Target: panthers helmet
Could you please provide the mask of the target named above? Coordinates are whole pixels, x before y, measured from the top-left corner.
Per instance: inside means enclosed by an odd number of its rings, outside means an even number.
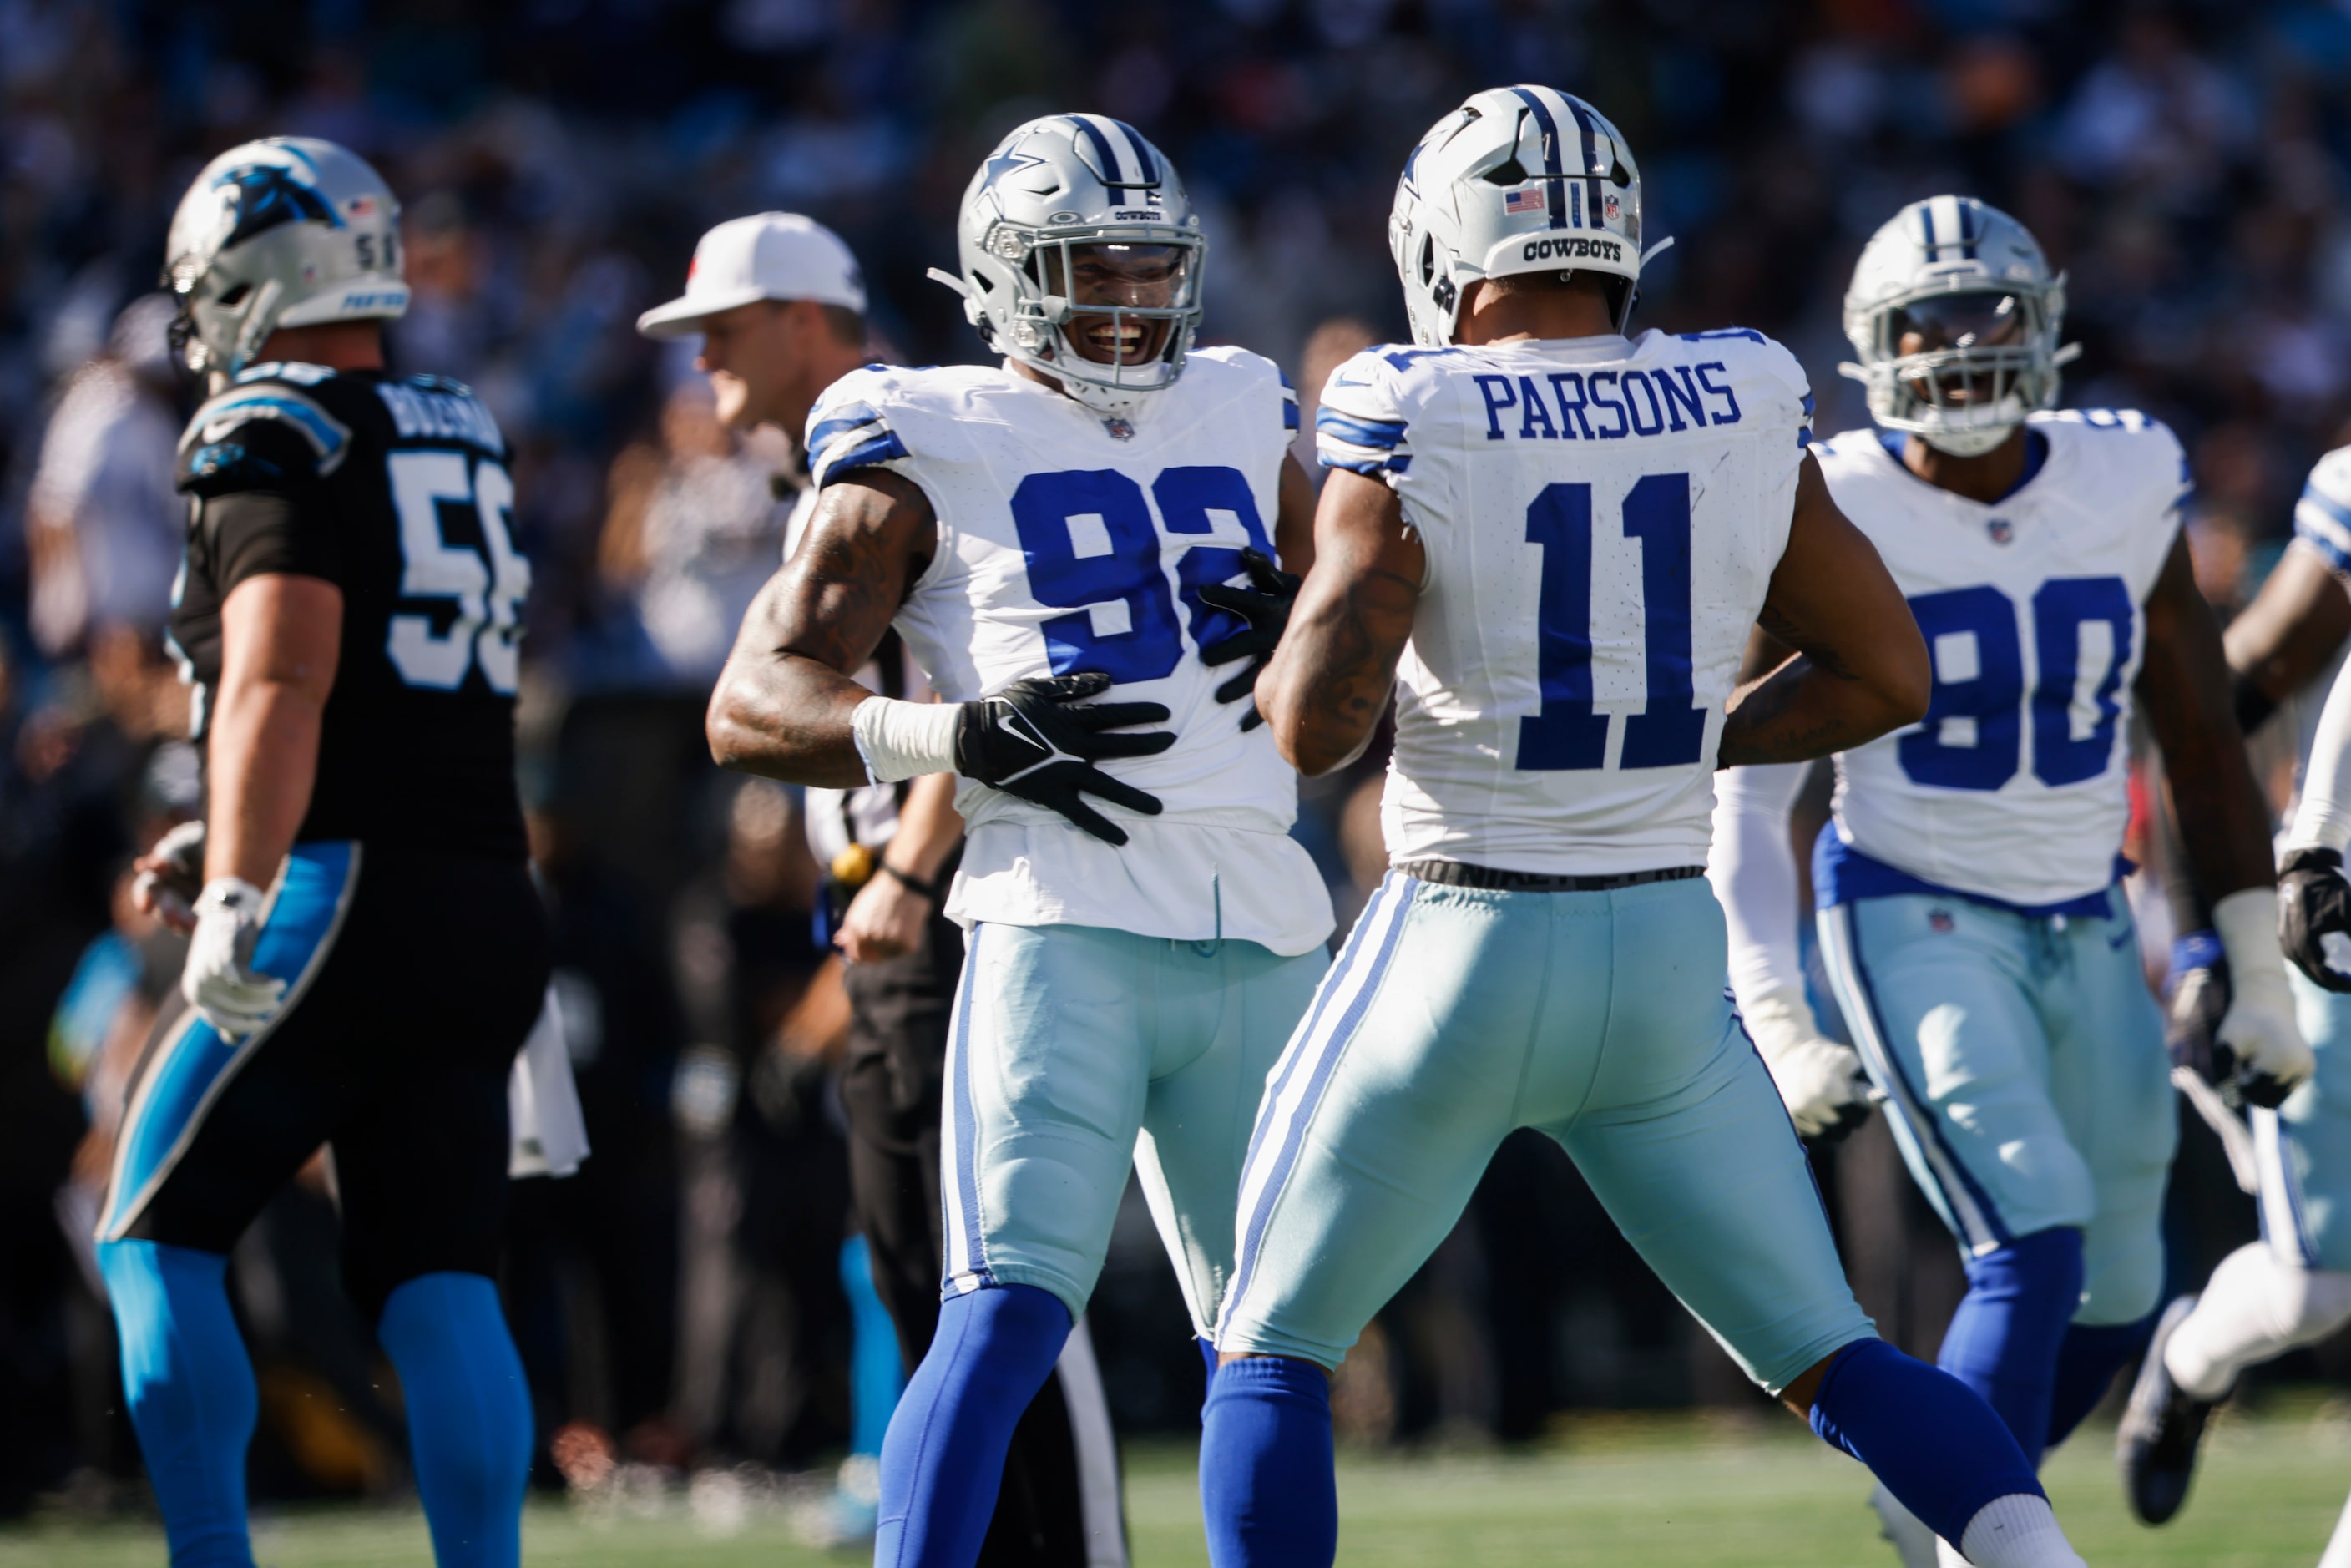
[[[271,332],[280,328],[402,316],[410,298],[401,270],[397,199],[370,164],[338,144],[312,138],[272,138],[243,143],[211,161],[183,196],[171,224],[162,283],[178,301],[172,342],[175,354],[194,373],[233,378],[249,363]]]
[[[1176,382],[1200,322],[1206,243],[1179,177],[1168,160],[1141,134],[1121,121],[1094,114],[1061,114],[1031,120],[1008,133],[977,171],[965,192],[956,225],[961,277],[931,272],[964,295],[967,317],[996,350],[1055,379],[1075,399],[1107,416],[1126,416],[1144,397]],[[1091,290],[1080,277],[1137,264],[1155,276],[1141,291],[1165,295],[1154,303],[1080,297]],[[1081,352],[1081,340],[1110,356],[1098,360]]]
[[[1999,446],[2029,414],[2056,402],[2062,366],[2079,355],[2079,347],[2058,345],[2064,308],[2064,277],[2052,273],[2037,241],[2016,219],[1972,197],[1943,195],[1911,203],[1876,231],[1861,254],[1844,306],[1844,329],[1860,359],[1839,366],[1842,374],[1864,383],[1874,421],[1885,428],[1916,434],[1936,449],[1958,456],[1980,455]]]
[[[1430,129],[1408,157],[1397,187],[1389,226],[1390,247],[1403,286],[1415,341],[1429,348],[1451,345],[1463,295],[1471,280],[1539,272],[1598,273],[1619,281],[1613,308],[1618,331],[1629,323],[1643,261],[1639,171],[1620,131],[1586,101],[1546,86],[1519,86],[1479,91]]]

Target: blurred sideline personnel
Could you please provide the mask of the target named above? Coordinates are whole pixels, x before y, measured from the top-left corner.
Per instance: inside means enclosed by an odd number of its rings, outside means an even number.
[[[2314,465],[2295,510],[2294,538],[2255,601],[2227,630],[2238,721],[2250,733],[2284,706],[2299,729],[2300,799],[2279,846],[2282,938],[2300,974],[2290,975],[2296,1017],[2315,1061],[2311,1078],[2275,1106],[2246,1106],[2263,1237],[2225,1258],[2199,1293],[2170,1303],[2143,1364],[2117,1440],[2129,1505],[2147,1523],[2164,1523],[2184,1504],[2206,1418],[2247,1367],[2328,1337],[2351,1319],[2351,954],[2328,936],[2351,931],[2351,894],[2346,892],[2341,861],[2351,834],[2351,693],[2343,683],[2343,647],[2351,624],[2351,446],[2329,452]],[[2190,1071],[2220,1053],[2203,1048],[2232,977],[2191,909],[2175,954],[2174,1045]],[[2322,1558],[2324,1568],[2351,1568],[2351,1509]]]
[[[1795,760],[1888,732],[1927,710],[1927,651],[1893,581],[1806,456],[1812,398],[1794,358],[1751,330],[1625,337],[1643,263],[1641,184],[1623,135],[1588,103],[1545,87],[1480,91],[1431,129],[1405,162],[1389,231],[1417,347],[1367,350],[1336,371],[1322,392],[1317,556],[1259,695],[1283,753],[1311,777],[1356,757],[1397,687],[1396,742],[1382,815],[1392,865],[1270,1082],[1240,1188],[1240,1258],[1222,1310],[1199,1467],[1212,1562],[1221,1568],[1330,1565],[1338,1543],[1327,1370],[1445,1238],[1505,1136],[1531,1126],[1560,1142],[1642,1258],[1760,1384],[1879,1477],[1978,1565],[2078,1564],[2022,1452],[1973,1392],[1877,1339],[1849,1290],[1800,1142],[1723,992],[1725,927],[1704,878],[1716,765]],[[1733,690],[1749,628],[1760,619],[1799,653],[1761,682]]]
[[[841,1088],[849,1124],[851,1190],[877,1292],[894,1326],[905,1366],[919,1364],[936,1330],[942,1263],[939,1148],[942,1085],[955,982],[965,955],[962,929],[946,917],[944,889],[959,859],[963,825],[954,808],[956,776],[943,773],[851,789],[810,788],[805,803],[810,848],[827,873],[827,923],[848,964],[841,977],[851,1009],[849,1056]],[[831,231],[799,214],[772,213],[721,223],[700,240],[683,297],[643,314],[638,329],[657,338],[702,334],[698,367],[710,375],[722,420],[737,432],[772,423],[798,442],[822,390],[867,362],[866,298],[854,256]],[[1071,1565],[1124,1562],[1115,1446],[1090,1341],[1081,1324],[1016,1433],[981,1563]],[[929,702],[931,688],[901,637],[890,629],[852,678],[887,699]],[[788,560],[804,535],[819,492],[808,484],[794,505],[783,551]]]
[[[1052,1369],[1098,1278],[1130,1166],[1137,1170],[1196,1329],[1206,1338],[1231,1267],[1233,1193],[1265,1074],[1322,973],[1332,915],[1321,879],[1290,829],[1296,780],[1254,718],[1249,669],[1224,678],[1211,666],[1270,650],[1293,584],[1275,572],[1268,520],[1293,565],[1308,549],[1312,490],[1288,451],[1296,404],[1273,364],[1238,348],[1195,351],[1205,243],[1176,170],[1132,128],[1098,115],[1055,115],[1011,131],[971,179],[959,215],[959,279],[969,319],[1008,363],[999,368],[859,371],[831,388],[812,414],[808,448],[820,498],[804,542],[753,611],[710,711],[713,752],[726,766],[845,789],[955,771],[968,837],[946,911],[969,932],[948,1052],[943,1134],[946,1277],[936,1333],[893,1418],[883,1452],[877,1563],[962,1567],[978,1557],[1013,1426]],[[893,622],[944,704],[878,697],[855,679]]]
[[[162,1019],[133,1076],[99,1229],[99,1257],[120,1335],[124,1385],[177,1565],[250,1565],[243,1479],[256,1390],[223,1283],[226,1254],[270,1196],[325,1142],[342,1208],[344,1283],[399,1372],[423,1501],[442,1565],[513,1565],[531,1444],[529,1396],[494,1289],[508,1177],[508,1069],[540,1009],[549,958],[514,782],[513,711],[521,608],[531,578],[509,535],[514,493],[491,414],[456,382],[385,374],[381,324],[404,308],[395,198],[366,162],[321,140],[272,139],[235,147],[205,167],[174,214],[166,280],[181,301],[175,333],[186,364],[213,388],[182,439],[178,485],[190,497],[187,552],[172,631],[195,689],[193,730],[206,747],[208,801],[182,1010]]]
[[[2214,913],[2238,992],[2219,1035],[2235,1050],[2248,1093],[2273,1103],[2311,1071],[2285,983],[2263,807],[2230,706],[2225,662],[2181,532],[2186,459],[2168,428],[2135,411],[2055,411],[2064,290],[2016,220],[1968,196],[1914,202],[1879,229],[1859,259],[1844,308],[1877,428],[1846,433],[1817,448],[1832,492],[1882,550],[1934,651],[1933,699],[1923,725],[1839,752],[1835,813],[1814,854],[1821,938],[1834,988],[1913,1176],[1960,1244],[1970,1283],[1937,1359],[1994,1406],[2033,1462],[2073,1430],[2148,1340],[2164,1274],[2161,1211],[2177,1127],[2161,1015],[2147,991],[2133,919],[2119,889],[2134,695],[2161,749],[2197,883],[2222,894]],[[1740,999],[1794,1116],[1817,1125],[1866,1109],[1849,1051],[1821,1041],[1794,967],[1794,900],[1752,906],[1754,885],[1726,867],[1750,940],[1782,955],[1778,965],[1742,962]],[[1786,815],[1801,773],[1788,768],[1767,789],[1747,779],[1723,839],[1726,862],[1788,854]],[[1874,1499],[1906,1563],[1932,1563],[1933,1541],[1882,1487]]]

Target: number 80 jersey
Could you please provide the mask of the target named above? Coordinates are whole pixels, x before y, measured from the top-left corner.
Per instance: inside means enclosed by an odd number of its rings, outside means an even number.
[[[1264,727],[1243,733],[1244,705],[1214,696],[1238,666],[1209,669],[1198,652],[1242,625],[1198,598],[1204,585],[1245,580],[1238,551],[1252,545],[1271,556],[1280,466],[1296,426],[1296,402],[1270,361],[1235,348],[1192,352],[1177,383],[1147,398],[1131,420],[1108,419],[1055,390],[998,367],[863,368],[832,384],[811,413],[807,444],[813,482],[820,487],[878,465],[914,481],[932,503],[938,545],[894,622],[933,687],[949,702],[984,698],[1025,677],[1102,671],[1116,683],[1104,700],[1163,703],[1177,741],[1159,756],[1105,761],[1103,770],[1160,799],[1164,813],[1147,818],[1098,799],[1093,804],[1132,836],[1123,848],[1105,844],[1044,808],[965,779],[956,802],[970,831],[947,914],[965,922],[1090,925],[1176,940],[1250,939],[1287,956],[1320,946],[1332,925],[1327,894],[1309,855],[1287,832],[1296,814],[1296,779]]]
[[[2189,481],[2181,446],[2165,425],[2134,411],[2085,410],[2034,413],[2026,424],[2041,462],[2015,491],[1989,505],[1931,486],[1911,474],[1874,430],[1849,431],[1814,447],[1837,505],[1874,542],[1917,617],[1934,667],[1929,710],[1921,723],[1839,755],[1834,839],[1823,839],[1824,897],[1869,896],[1871,888],[1908,891],[1854,855],[1936,887],[2032,910],[2066,904],[2110,886],[2128,814],[2126,774],[2133,684],[2145,658],[2145,605],[2177,537]]]
[[[292,363],[252,367],[196,412],[180,443],[176,484],[190,498],[188,535],[171,618],[172,644],[194,691],[192,729],[202,739],[222,660],[221,609],[240,584],[255,577],[287,573],[332,582],[342,594],[342,624],[336,676],[323,714],[316,779],[299,841],[351,839],[518,860],[528,852],[514,778],[514,713],[521,617],[531,574],[511,537],[514,489],[505,466],[505,444],[491,415],[461,384],[433,377],[401,378]]]
[[[1659,333],[1436,350],[1379,347],[1351,359],[1326,382],[1317,423],[1321,461],[1387,482],[1423,542],[1428,570],[1411,641],[1400,664],[1396,739],[1382,810],[1391,858],[1447,860],[1527,873],[1597,875],[1705,864],[1710,836],[1712,779],[1725,703],[1787,537],[1812,403],[1802,370],[1785,350],[1757,333],[1737,329],[1682,338]]]

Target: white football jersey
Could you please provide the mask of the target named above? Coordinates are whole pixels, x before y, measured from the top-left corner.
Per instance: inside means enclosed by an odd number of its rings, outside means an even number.
[[[2295,509],[2293,548],[2313,551],[2340,578],[2351,579],[2351,445],[2327,452],[2313,468]],[[2295,737],[2297,805],[2302,777],[2309,768],[2318,722],[2327,696],[2351,650],[2347,644],[2309,683],[2282,704]],[[2294,810],[2291,804],[2282,819],[2281,830],[2293,821]]]
[[[1396,739],[1382,810],[1392,860],[1437,859],[1537,873],[1608,874],[1706,863],[1717,747],[1748,635],[1786,543],[1812,402],[1802,370],[1787,350],[1756,332],[1739,329],[1677,337],[1661,333],[1437,350],[1384,347],[1356,355],[1326,383],[1317,423],[1322,462],[1376,476],[1394,487],[1426,550],[1428,575],[1399,672]]]
[[[2164,425],[2135,411],[2036,413],[2027,423],[2048,443],[2042,466],[2011,495],[1990,506],[1929,485],[1910,473],[1871,428],[1849,432],[1814,446],[1838,507],[1871,538],[1909,601],[1933,657],[1930,710],[1920,723],[1839,755],[1834,822],[1840,844],[1929,885],[2029,908],[2062,904],[2109,887],[2128,815],[2126,776],[2133,684],[2145,657],[2145,604],[2178,534],[2188,483],[2181,445]]]
[[[938,547],[894,622],[931,685],[948,702],[980,699],[1026,677],[1101,671],[1117,683],[1100,701],[1163,703],[1179,739],[1159,756],[1101,763],[1103,770],[1160,799],[1164,814],[1146,818],[1096,798],[1092,802],[1132,835],[1123,849],[1102,842],[1050,810],[967,779],[957,792],[968,840],[947,913],[962,921],[1091,925],[1181,940],[1243,937],[1290,956],[1322,945],[1333,925],[1328,894],[1309,855],[1287,834],[1296,813],[1296,779],[1264,727],[1241,732],[1245,706],[1214,698],[1238,666],[1207,667],[1198,650],[1240,626],[1197,596],[1206,584],[1246,580],[1238,552],[1250,544],[1272,555],[1280,471],[1297,419],[1295,398],[1271,361],[1235,348],[1195,351],[1176,386],[1153,395],[1132,420],[1107,419],[1061,393],[1000,367],[864,368],[831,385],[811,413],[807,447],[818,487],[863,468],[883,466],[919,485],[937,515]]]

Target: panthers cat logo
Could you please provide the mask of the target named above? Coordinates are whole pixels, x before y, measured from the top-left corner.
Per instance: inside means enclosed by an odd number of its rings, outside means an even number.
[[[342,226],[331,206],[315,188],[301,182],[291,170],[274,164],[256,164],[231,170],[216,184],[225,208],[234,212],[232,225],[219,248],[225,251],[286,223],[321,222],[332,226]]]

